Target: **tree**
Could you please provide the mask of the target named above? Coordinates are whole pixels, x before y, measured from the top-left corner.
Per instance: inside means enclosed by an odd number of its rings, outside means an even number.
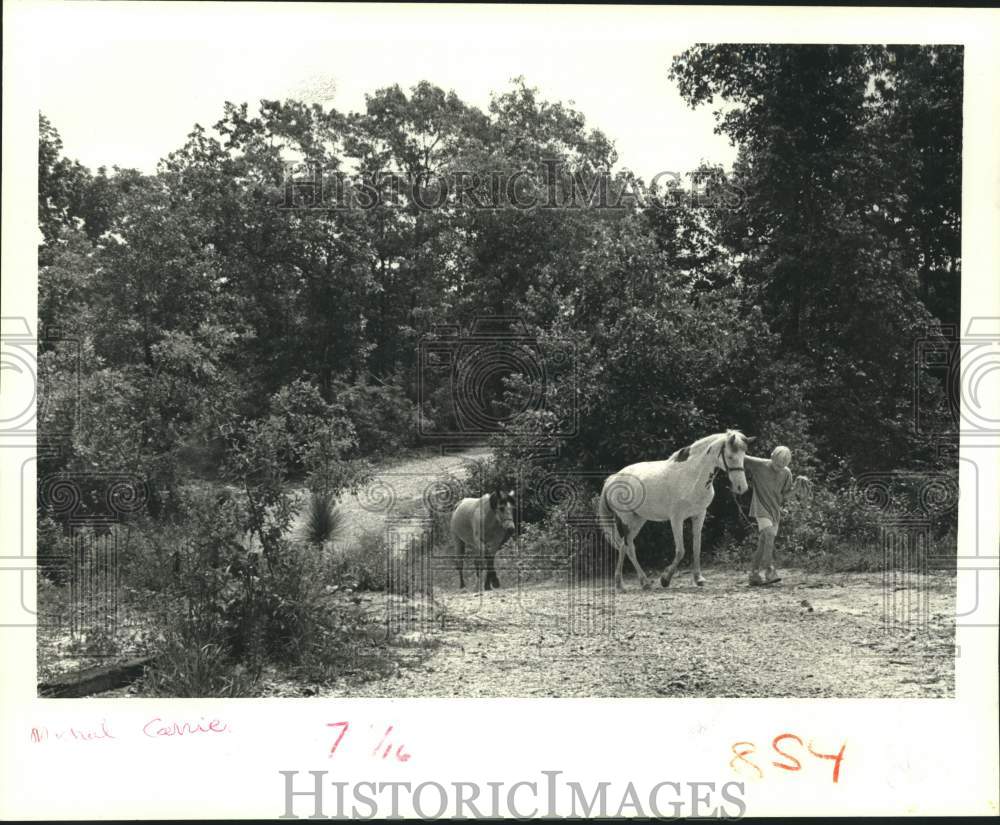
[[[808,394],[815,412],[810,431],[828,455],[849,457],[857,469],[909,461],[919,446],[909,434],[913,342],[938,312],[941,320],[958,319],[943,273],[958,280],[958,216],[956,208],[961,121],[954,118],[954,99],[961,96],[961,51],[953,47],[779,46],[718,45],[693,47],[676,58],[669,72],[692,107],[720,98],[724,106],[716,111],[717,129],[740,147],[731,180],[746,196],[739,210],[717,212],[720,237],[740,259],[739,278],[746,284],[748,301],[761,303],[767,323],[781,333],[784,359],[808,367]]]
[[[58,132],[44,115],[39,113],[39,126],[38,203],[39,213],[39,227],[43,240],[43,252],[40,263],[47,261],[47,252],[63,228],[82,228],[93,242],[109,228],[116,205],[115,187],[102,167],[95,176],[77,161],[71,161],[62,154],[63,144]]]

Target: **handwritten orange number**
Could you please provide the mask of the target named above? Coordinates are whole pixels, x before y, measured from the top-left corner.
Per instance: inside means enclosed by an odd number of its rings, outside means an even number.
[[[755,745],[750,742],[737,742],[732,745],[732,751],[736,756],[730,761],[730,765],[735,771],[736,767],[735,762],[738,759],[752,767],[757,773],[760,778],[763,778],[763,773],[760,768],[746,757],[755,751]],[[736,750],[739,746],[742,750]]]
[[[790,771],[797,771],[801,770],[801,764],[799,760],[781,750],[777,744],[784,739],[794,739],[800,746],[803,745],[802,740],[794,734],[789,733],[785,733],[778,736],[773,740],[772,745],[773,749],[782,757],[791,761],[794,765],[785,764],[774,760],[772,764],[776,767]]]
[[[846,746],[846,740],[842,745],[838,753],[835,755],[820,753],[814,750],[811,739],[807,747],[812,755],[823,759],[832,760],[835,762],[832,779],[833,783],[838,783],[840,770],[843,759]]]

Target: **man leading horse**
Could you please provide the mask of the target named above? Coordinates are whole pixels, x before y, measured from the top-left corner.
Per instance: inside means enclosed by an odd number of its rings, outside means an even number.
[[[650,581],[637,561],[634,539],[647,521],[670,521],[675,542],[674,560],[659,578],[663,587],[668,587],[685,555],[683,524],[688,519],[692,521],[693,577],[696,585],[701,586],[706,582],[700,567],[702,530],[707,510],[714,497],[713,478],[717,472],[726,472],[735,495],[741,495],[748,490],[748,474],[752,476],[755,491],[750,513],[757,518],[760,531],[757,550],[752,559],[751,585],[773,584],[781,580],[774,567],[773,554],[782,505],[790,492],[811,492],[810,482],[803,475],[793,480],[788,465],[792,456],[788,447],[777,447],[769,460],[746,456],[749,439],[736,429],[708,436],[676,452],[667,460],[635,463],[605,480],[598,503],[598,513],[605,533],[618,552],[615,580],[617,589],[623,589],[622,574],[626,554],[636,569],[642,587],[649,587]],[[762,563],[766,568],[764,578],[759,573]]]

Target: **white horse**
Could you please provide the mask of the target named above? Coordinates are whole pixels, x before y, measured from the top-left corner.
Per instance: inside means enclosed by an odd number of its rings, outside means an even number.
[[[737,494],[745,493],[748,486],[743,464],[749,439],[737,430],[729,430],[724,433],[710,435],[674,453],[669,459],[632,464],[607,479],[603,486],[598,505],[598,512],[603,528],[611,543],[619,552],[615,575],[616,587],[621,591],[624,559],[627,553],[645,589],[651,584],[637,561],[634,539],[647,521],[670,521],[675,541],[675,557],[659,580],[667,588],[685,554],[683,524],[686,519],[692,519],[694,581],[699,587],[705,583],[700,567],[701,537],[706,511],[714,496],[712,480],[717,470],[726,471]]]

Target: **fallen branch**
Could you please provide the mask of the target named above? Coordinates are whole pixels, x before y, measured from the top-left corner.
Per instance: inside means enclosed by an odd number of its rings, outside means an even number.
[[[147,668],[155,661],[156,656],[148,656],[114,665],[104,665],[63,675],[52,680],[38,685],[38,696],[45,698],[75,698],[97,694],[122,687],[133,682],[142,676]]]

